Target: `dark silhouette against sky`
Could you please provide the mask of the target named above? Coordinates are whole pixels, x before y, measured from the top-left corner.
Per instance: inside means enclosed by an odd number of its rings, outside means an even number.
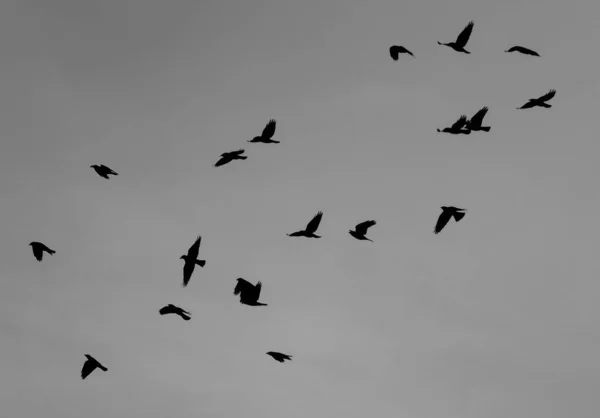
[[[399,54],[405,53],[411,55],[414,59],[414,54],[403,46],[394,45],[389,48],[389,52],[391,57],[396,62],[399,58]]]
[[[117,173],[108,167],[104,165],[92,165],[89,167],[91,167],[96,171],[98,175],[106,179],[109,179],[109,175],[113,175],[115,176],[119,174]]]
[[[285,360],[289,360],[290,361],[292,360],[292,356],[277,352],[271,351],[265,353],[270,356],[277,361],[281,363],[284,363]]]
[[[195,269],[196,264],[197,266],[204,267],[207,261],[203,260],[199,260],[198,257],[201,241],[201,236],[198,236],[196,240],[192,246],[188,250],[187,254],[181,256],[180,259],[184,259],[183,274],[183,279],[182,286],[185,287],[187,286]]]
[[[266,126],[265,126],[261,135],[257,136],[247,142],[255,143],[259,142],[260,143],[280,143],[280,141],[274,140],[272,139],[276,129],[276,122],[274,119],[270,119]]]
[[[88,354],[84,354],[87,359],[84,363],[84,364],[81,371],[81,378],[84,379],[88,376],[97,368],[105,372],[107,371],[107,368],[105,367],[93,357]]]
[[[452,125],[441,130],[437,128],[437,132],[441,132],[453,134],[455,135],[460,134],[470,134],[470,130],[467,125],[468,120],[466,115],[461,115],[459,119]]]
[[[191,320],[190,316],[191,314],[181,308],[171,304],[167,304],[169,305],[165,306],[158,311],[162,315],[174,314],[179,316],[183,319],[187,321]]]
[[[29,244],[32,248],[33,254],[36,259],[40,262],[42,261],[43,257],[43,253],[45,252],[51,255],[55,254],[55,251],[51,249],[44,244],[40,242],[36,242],[34,241]]]
[[[305,229],[288,234],[288,236],[293,237],[321,238],[321,236],[315,234],[319,226],[322,219],[323,213],[322,211],[319,211],[307,225]]]
[[[215,167],[219,167],[223,165],[227,164],[234,160],[243,160],[247,159],[247,156],[241,155],[246,151],[242,149],[240,149],[236,151],[226,152],[222,154],[221,153],[221,158],[215,163]]]
[[[467,25],[460,34],[459,34],[454,42],[444,43],[438,42],[439,45],[444,45],[449,47],[453,49],[458,52],[461,52],[467,54],[471,53],[465,49],[470,37],[473,30],[474,24],[473,20],[467,24]]]
[[[465,215],[465,209],[462,209],[451,206],[441,206],[442,212],[439,216],[436,224],[434,230],[434,234],[439,234],[453,216],[456,222],[460,221]]]
[[[358,224],[356,225],[354,230],[350,230],[349,232],[352,236],[358,240],[367,240],[372,242],[373,241],[365,236],[367,232],[368,229],[376,224],[376,221],[372,220],[370,220]]]
[[[482,126],[483,120],[488,111],[488,107],[484,107],[477,112],[467,121],[466,125],[466,129],[472,131],[480,131],[489,132],[492,127],[486,126]]]
[[[530,100],[518,109],[526,109],[534,107],[538,107],[551,108],[552,106],[546,102],[554,97],[557,91],[553,89],[544,95],[537,98],[528,99]]]
[[[262,288],[262,284],[259,280],[256,285],[254,285],[242,278],[238,278],[237,283],[234,289],[234,295],[239,295],[240,299],[240,303],[251,306],[267,306],[267,304],[262,303],[258,302]]]
[[[505,51],[506,52],[519,52],[526,55],[530,55],[540,57],[540,55],[536,52],[530,49],[520,46],[514,46]]]

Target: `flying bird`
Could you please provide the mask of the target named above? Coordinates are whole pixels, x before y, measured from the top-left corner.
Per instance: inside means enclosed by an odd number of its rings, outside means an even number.
[[[247,159],[247,156],[242,155],[245,151],[242,149],[239,150],[230,152],[226,152],[222,154],[221,153],[221,157],[214,166],[217,167],[224,165],[234,160],[243,160]]]
[[[84,355],[88,358],[85,362],[81,371],[81,378],[84,379],[90,374],[97,368],[98,368],[106,372],[107,368],[105,367],[89,354]]]
[[[519,108],[516,109],[526,109],[531,108],[537,106],[547,108],[553,107],[549,104],[545,103],[547,101],[551,99],[555,96],[556,92],[556,90],[552,89],[546,94],[538,98],[531,99],[525,104]]]
[[[269,351],[271,352],[267,352],[266,354],[271,356],[272,358],[281,363],[284,363],[285,360],[292,360],[292,356],[277,352]]]
[[[442,231],[442,230],[453,216],[456,222],[460,221],[465,215],[466,209],[462,209],[451,206],[447,207],[445,206],[441,206],[442,212],[439,217],[435,226],[434,233],[437,234]]]
[[[504,52],[519,52],[526,55],[530,55],[540,57],[540,55],[536,52],[527,48],[520,46],[514,46]]]
[[[452,126],[448,128],[444,128],[443,130],[437,129],[437,132],[441,132],[453,134],[470,134],[470,129],[468,128],[466,115],[461,115],[461,116]]]
[[[159,310],[160,315],[173,314],[179,315],[180,317],[186,321],[188,321],[191,319],[190,316],[191,314],[188,312],[179,307],[169,304]]]
[[[373,241],[365,236],[367,232],[368,229],[376,224],[376,221],[372,220],[370,220],[358,224],[355,226],[355,230],[351,230],[349,231],[350,235],[351,235],[358,240],[367,240],[372,242]]]
[[[89,166],[91,167],[96,171],[98,175],[106,179],[109,179],[109,175],[118,175],[118,173],[117,173],[108,167],[103,165],[93,165]]]
[[[462,52],[470,55],[470,52],[464,49],[471,35],[474,26],[474,22],[470,21],[460,34],[457,37],[455,42],[445,43],[438,42],[439,45],[444,45],[449,47],[453,49],[458,52]]]
[[[307,225],[305,230],[298,231],[287,235],[291,237],[298,237],[317,238],[321,238],[321,236],[315,235],[321,221],[323,215],[323,211],[319,211]]]
[[[276,122],[274,119],[270,119],[263,130],[261,136],[257,136],[246,142],[256,143],[260,142],[261,143],[280,143],[280,141],[273,140],[272,138],[275,132],[276,126]]]
[[[483,119],[489,110],[487,106],[480,109],[468,122],[467,120],[466,128],[471,131],[481,131],[490,132],[491,127],[486,126],[482,126]]]
[[[413,53],[404,47],[402,46],[394,45],[389,48],[389,52],[391,57],[396,62],[399,58],[399,54],[401,53],[405,53],[410,55],[414,58],[415,57]]]
[[[36,259],[40,262],[42,261],[43,257],[43,253],[45,252],[51,255],[55,254],[55,251],[49,248],[45,245],[43,243],[37,242],[32,242],[29,244],[32,248],[33,254]]]
[[[201,240],[201,236],[198,236],[197,240],[194,243],[189,249],[187,255],[183,255],[179,258],[185,260],[183,271],[183,287],[186,287],[191,277],[196,265],[203,267],[205,266],[206,262],[205,260],[197,260]]]
[[[255,286],[242,278],[237,278],[237,284],[234,289],[234,295],[240,295],[240,303],[251,306],[267,306],[267,304],[262,303],[258,302],[262,286],[262,284],[259,280]]]

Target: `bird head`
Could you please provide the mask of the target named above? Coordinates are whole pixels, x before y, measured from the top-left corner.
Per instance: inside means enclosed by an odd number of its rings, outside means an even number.
[[[91,355],[87,354],[85,354],[85,357],[89,359],[89,360],[93,360],[92,359]]]
[[[256,140],[260,140],[262,138],[259,136],[255,136],[252,140],[248,140],[247,142],[251,142]]]
[[[186,255],[182,255],[180,258],[180,259],[184,259],[185,260],[186,259]]]
[[[272,355],[273,353],[274,352],[270,351],[265,354],[269,355]]]
[[[93,168],[99,167],[98,166],[94,164],[94,165],[89,166]]]
[[[448,209],[449,208],[445,206],[441,206],[441,209],[444,210]]]
[[[33,246],[34,242],[31,242],[27,245],[32,246]]]

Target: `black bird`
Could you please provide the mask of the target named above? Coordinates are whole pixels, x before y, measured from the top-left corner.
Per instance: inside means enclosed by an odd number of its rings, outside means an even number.
[[[36,259],[40,262],[42,261],[43,257],[43,252],[47,252],[50,256],[51,255],[55,254],[55,251],[49,248],[45,245],[43,243],[37,242],[32,242],[29,244],[32,248],[33,254]]]
[[[183,255],[179,258],[185,260],[185,263],[183,269],[183,287],[186,287],[191,277],[195,267],[197,265],[204,268],[206,261],[197,259],[201,240],[201,236],[199,236],[195,242],[189,249],[187,255]]]
[[[461,116],[452,126],[448,128],[444,128],[443,130],[437,129],[437,132],[443,132],[453,134],[470,134],[470,129],[468,128],[466,115],[461,115]]]
[[[234,160],[243,160],[247,159],[247,156],[242,155],[245,151],[242,149],[239,150],[230,152],[226,152],[222,154],[221,153],[221,157],[214,166],[217,167],[224,165]]]
[[[535,56],[540,57],[540,55],[536,52],[527,48],[520,46],[514,46],[504,52],[519,52],[523,54]]]
[[[270,119],[263,130],[261,136],[257,136],[246,142],[257,143],[257,142],[264,143],[280,143],[280,141],[272,140],[272,138],[275,132],[276,126],[276,122],[274,119]]]
[[[442,212],[439,217],[434,230],[434,233],[437,234],[442,231],[442,230],[453,216],[456,222],[460,221],[465,215],[466,209],[462,209],[451,206],[447,207],[445,206],[441,206]]]
[[[358,224],[355,226],[355,230],[349,230],[350,235],[359,240],[367,240],[372,242],[373,241],[365,236],[367,232],[368,229],[376,224],[376,221],[372,220],[370,220]]]
[[[266,354],[271,356],[274,359],[279,362],[284,363],[285,360],[292,360],[292,356],[277,352],[269,351],[271,352],[267,352]]]
[[[396,62],[399,58],[399,54],[402,53],[406,53],[410,55],[414,58],[415,57],[413,53],[404,47],[402,46],[394,45],[389,48],[389,52],[391,57]]]
[[[470,21],[460,34],[457,37],[455,42],[445,43],[438,42],[439,45],[444,45],[450,47],[456,51],[465,53],[470,55],[470,52],[464,49],[471,35],[474,26],[474,22]]]
[[[84,379],[90,374],[97,368],[98,368],[106,372],[107,368],[105,367],[89,354],[84,355],[88,358],[85,362],[81,371],[81,378]]]
[[[525,104],[519,108],[516,109],[526,109],[531,108],[537,106],[547,108],[553,107],[549,104],[545,103],[547,101],[551,99],[555,96],[556,92],[553,88],[546,94],[538,98],[531,99]]]
[[[466,128],[471,131],[482,131],[489,132],[492,127],[486,127],[482,126],[483,119],[489,110],[487,106],[480,109],[468,122],[467,120]]]
[[[191,314],[188,312],[179,307],[169,304],[159,310],[160,315],[173,314],[179,315],[180,317],[186,321],[188,321],[191,319],[190,316]]]
[[[237,284],[234,289],[234,295],[240,295],[240,303],[251,306],[267,306],[267,304],[262,303],[258,302],[262,286],[262,284],[259,280],[255,286],[242,278],[237,278]]]
[[[319,211],[307,225],[305,230],[298,231],[287,235],[291,237],[298,237],[317,238],[321,238],[321,236],[315,235],[321,221],[323,215],[323,211]]]
[[[97,173],[97,174],[106,179],[109,179],[109,175],[118,175],[118,173],[117,173],[108,167],[103,165],[93,165],[89,166],[92,167]]]

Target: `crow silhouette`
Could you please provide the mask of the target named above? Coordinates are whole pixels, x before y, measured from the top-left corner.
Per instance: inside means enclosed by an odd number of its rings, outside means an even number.
[[[271,356],[272,358],[281,363],[284,363],[285,360],[292,360],[292,356],[277,352],[269,351],[271,352],[267,352],[266,354]]]
[[[186,321],[188,321],[191,319],[190,316],[191,314],[188,312],[179,307],[170,304],[167,305],[159,310],[160,315],[173,314],[179,315],[180,317]]]
[[[276,126],[276,122],[274,119],[270,119],[263,130],[261,136],[257,136],[246,142],[257,143],[280,143],[280,141],[272,140],[272,138],[275,132]]]
[[[489,132],[491,128],[482,126],[483,119],[489,110],[488,107],[483,107],[474,115],[472,117],[468,122],[467,120],[466,129],[473,131],[482,131]]]
[[[246,151],[242,149],[239,150],[230,152],[226,152],[222,154],[221,153],[221,157],[214,166],[217,167],[224,165],[234,160],[243,160],[247,159],[247,156],[241,155]]]
[[[350,230],[349,233],[355,238],[359,240],[367,240],[372,242],[373,241],[365,236],[367,232],[368,229],[376,224],[376,221],[372,220],[370,220],[358,224],[355,226],[355,230]]]
[[[552,89],[546,94],[538,98],[529,99],[529,101],[518,109],[526,109],[538,106],[539,107],[549,108],[552,107],[550,104],[544,103],[547,101],[551,99],[555,96],[556,92],[556,90]]]
[[[530,55],[540,57],[540,55],[536,52],[527,48],[520,46],[514,46],[504,52],[519,52],[526,55]]]
[[[105,367],[89,354],[84,355],[88,358],[85,362],[81,371],[81,378],[84,379],[90,374],[97,368],[98,368],[106,372],[107,368]]]
[[[240,303],[251,306],[267,306],[267,304],[262,303],[258,302],[262,286],[262,284],[259,280],[255,286],[242,278],[237,278],[237,284],[234,289],[234,295],[240,295]]]
[[[91,167],[96,171],[98,175],[106,179],[109,179],[109,175],[118,175],[118,173],[117,173],[108,167],[103,165],[93,165],[89,166]]]
[[[183,287],[186,287],[191,277],[196,265],[203,267],[205,266],[206,262],[205,260],[197,260],[201,240],[201,236],[198,236],[197,240],[194,243],[189,249],[187,255],[183,255],[179,258],[185,260],[183,271]]]
[[[447,46],[453,49],[458,52],[462,52],[470,55],[470,52],[464,49],[464,48],[468,42],[472,32],[474,26],[474,22],[470,21],[460,34],[457,37],[455,42],[446,43],[442,43],[438,41],[438,44],[441,45]]]
[[[389,48],[389,52],[391,57],[396,62],[399,58],[399,54],[401,53],[405,53],[410,55],[414,58],[415,57],[413,53],[404,47],[402,46],[394,45]]]
[[[55,253],[55,251],[49,248],[45,245],[43,243],[37,242],[32,242],[29,244],[32,248],[33,254],[36,259],[40,262],[42,261],[43,257],[43,253],[46,252],[50,255],[56,254]]]
[[[298,231],[287,235],[291,237],[298,237],[317,238],[321,238],[321,236],[315,235],[321,221],[323,215],[323,211],[319,211],[307,225],[305,230]]]
[[[467,119],[466,115],[462,115],[452,126],[448,128],[444,128],[443,130],[437,129],[437,132],[441,132],[453,134],[470,134],[470,130],[467,125]]]
[[[439,217],[435,226],[434,233],[437,234],[442,231],[442,230],[453,216],[456,222],[460,221],[465,215],[466,209],[462,209],[451,206],[441,206],[442,212]]]

